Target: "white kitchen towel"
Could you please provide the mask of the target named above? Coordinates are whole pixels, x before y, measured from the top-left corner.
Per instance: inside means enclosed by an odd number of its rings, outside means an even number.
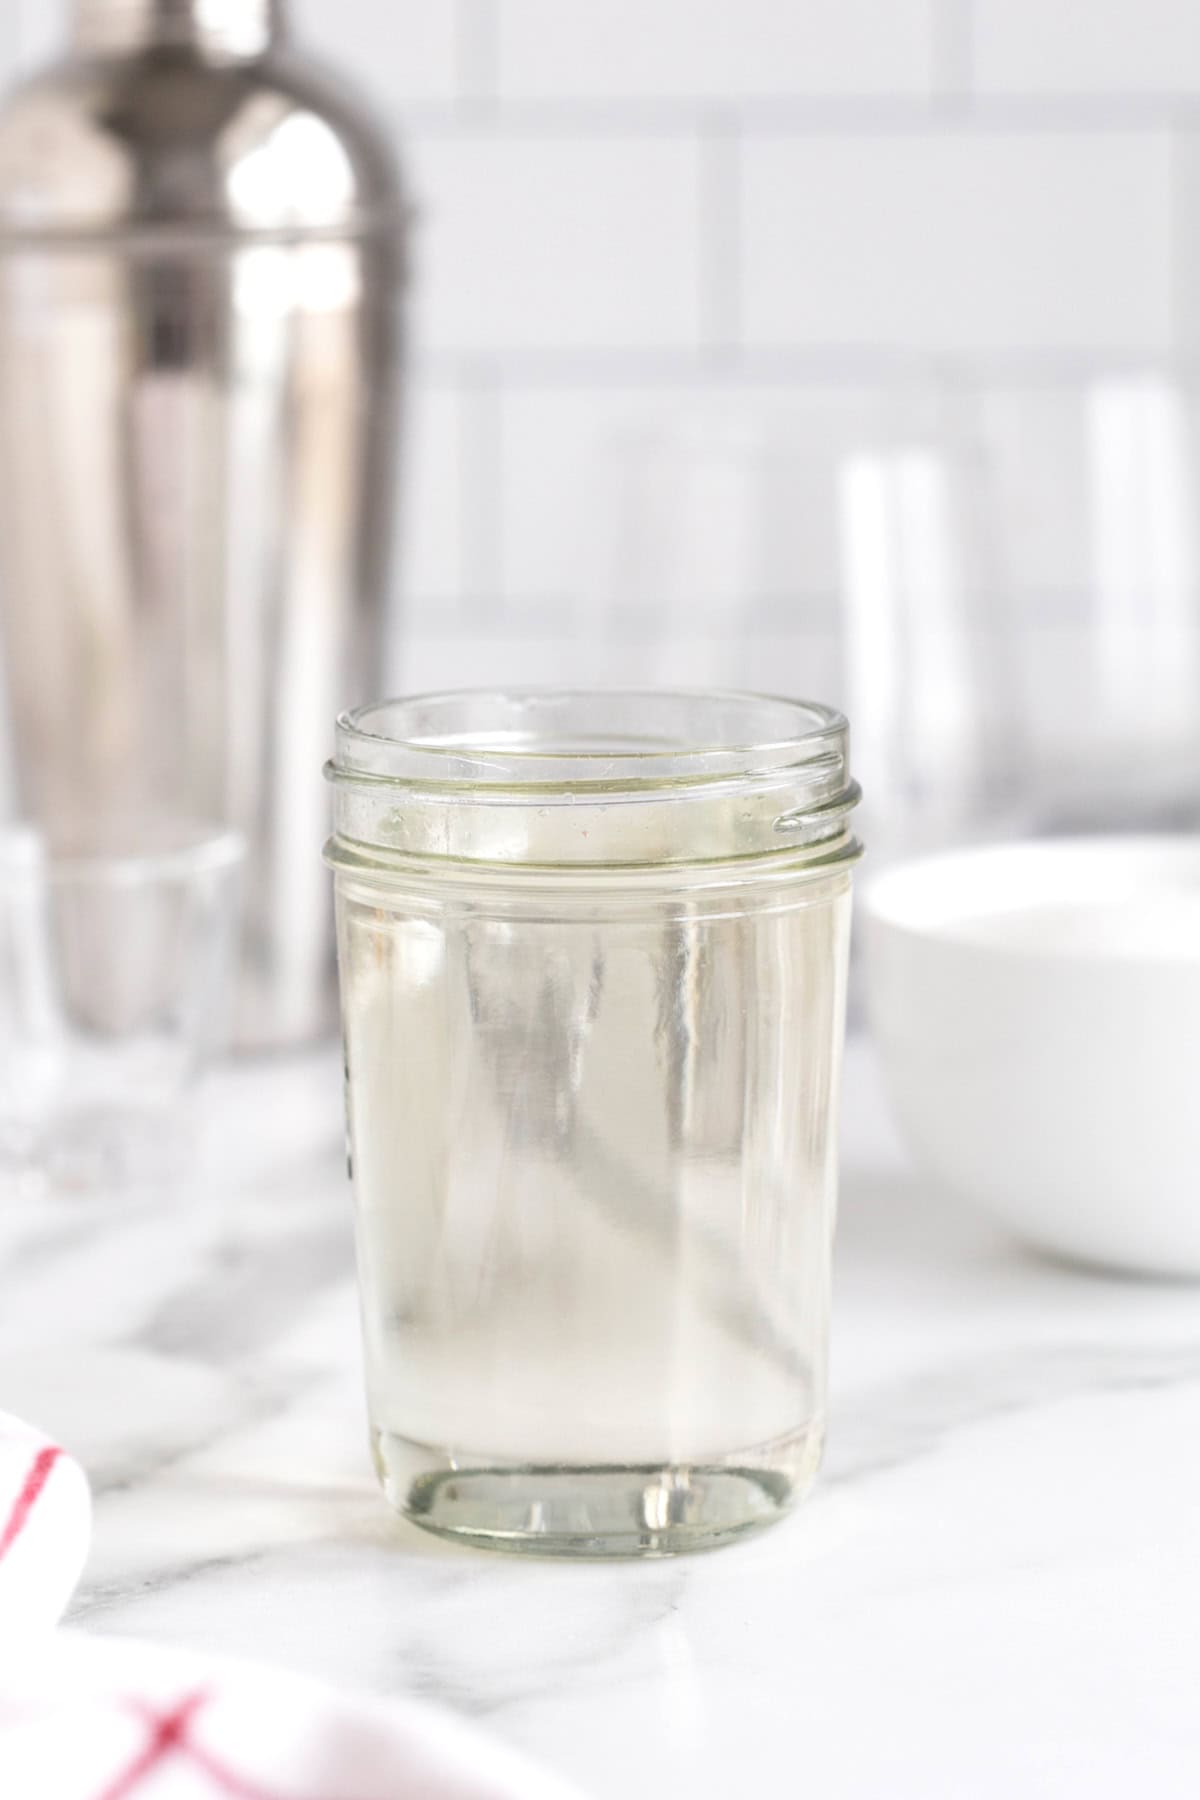
[[[53,1441],[9,1414],[0,1413],[0,1668],[9,1652],[22,1653],[32,1637],[57,1623],[74,1589],[86,1559],[90,1533],[90,1493],[82,1468]]]
[[[333,1800],[579,1800],[578,1791],[447,1713],[418,1702],[376,1703],[358,1700],[281,1671],[209,1658],[152,1644],[54,1628],[81,1572],[89,1540],[90,1500],[84,1473],[60,1447],[22,1422],[0,1413],[0,1800]]]
[[[144,1643],[59,1630],[46,1639],[19,1676],[0,1684],[0,1794],[7,1800],[396,1800],[579,1800],[578,1792],[475,1729],[421,1702],[370,1703],[340,1695],[314,1682],[262,1668],[197,1656]]]

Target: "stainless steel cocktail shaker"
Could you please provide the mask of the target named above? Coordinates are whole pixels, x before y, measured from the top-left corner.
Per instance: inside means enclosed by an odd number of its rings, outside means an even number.
[[[76,0],[70,53],[20,88],[0,113],[0,611],[16,810],[42,820],[167,810],[232,821],[246,831],[250,852],[240,1013],[243,1042],[283,1042],[318,1033],[332,1018],[331,935],[320,847],[328,803],[319,775],[332,715],[378,681],[386,585],[404,214],[391,155],[378,129],[336,81],[288,48],[280,0]]]

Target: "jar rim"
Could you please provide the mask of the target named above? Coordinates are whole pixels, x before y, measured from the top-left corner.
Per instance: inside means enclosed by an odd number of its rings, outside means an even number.
[[[336,790],[334,833],[326,854],[335,867],[389,866],[491,867],[535,881],[537,869],[597,878],[602,871],[797,865],[852,860],[859,851],[846,825],[860,792],[848,773],[848,727],[840,712],[823,704],[729,691],[525,688],[506,691],[466,690],[372,703],[339,718],[335,758],[326,771]]]
[[[791,776],[812,775],[827,801],[847,786],[847,721],[836,709],[819,702],[736,690],[564,689],[521,687],[507,689],[449,690],[369,703],[344,712],[337,721],[337,750],[326,772],[335,783],[373,782],[451,794],[469,788],[479,800],[538,795],[544,802],[602,792],[611,799],[648,792]]]

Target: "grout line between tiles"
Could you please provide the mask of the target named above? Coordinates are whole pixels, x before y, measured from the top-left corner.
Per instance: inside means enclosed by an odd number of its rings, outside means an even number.
[[[1184,92],[1154,96],[1036,96],[939,93],[926,97],[743,99],[734,102],[720,96],[642,101],[509,100],[499,96],[489,58],[470,55],[460,73],[461,94],[453,102],[416,100],[388,108],[393,123],[416,135],[468,136],[485,132],[527,137],[601,139],[693,136],[707,117],[726,115],[745,137],[851,136],[873,138],[913,135],[1138,134],[1173,126],[1200,131],[1200,94]],[[486,4],[486,0],[457,0],[467,8]]]
[[[1076,383],[1094,373],[1119,367],[1196,379],[1200,366],[1158,346],[1115,344],[1076,354],[1060,349],[985,348],[948,355],[916,347],[910,349],[812,343],[808,345],[737,349],[732,355],[723,350],[533,350],[495,345],[483,357],[450,349],[421,351],[413,357],[413,374],[446,388],[515,384],[540,389],[618,385],[659,389],[736,383],[751,386],[784,383],[822,387],[904,384],[1049,388]]]

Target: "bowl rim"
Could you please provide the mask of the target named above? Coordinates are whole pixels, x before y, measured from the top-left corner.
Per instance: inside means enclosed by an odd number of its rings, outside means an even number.
[[[1164,872],[1187,877],[1186,887],[1200,904],[1200,836],[1184,832],[1020,839],[941,850],[896,863],[860,882],[857,905],[869,927],[986,956],[1062,960],[1063,947],[962,934],[967,922],[1027,910],[1035,905],[1082,906],[1126,902],[1161,893]],[[1175,954],[1169,946],[1152,954],[1133,946],[1082,944],[1069,952],[1072,960],[1200,963],[1200,942],[1194,955]]]

